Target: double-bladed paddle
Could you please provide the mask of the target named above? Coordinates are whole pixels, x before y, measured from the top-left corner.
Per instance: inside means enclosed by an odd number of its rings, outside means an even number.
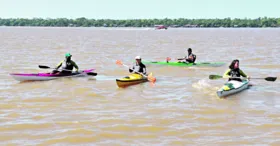
[[[276,81],[277,77],[267,77],[263,78],[249,78],[252,79],[264,79],[264,80],[273,82]],[[214,80],[222,78],[225,78],[223,76],[219,75],[209,75],[209,79]],[[237,78],[239,77],[235,77],[233,78]]]
[[[39,68],[44,69],[55,69],[57,68],[52,68],[48,66],[43,65],[39,65]],[[95,76],[98,74],[93,72],[89,72],[85,74],[87,74],[88,75]],[[60,69],[63,70],[67,71],[71,71],[73,70]]]

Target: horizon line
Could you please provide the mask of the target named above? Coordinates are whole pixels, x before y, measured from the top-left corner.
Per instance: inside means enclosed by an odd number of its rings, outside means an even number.
[[[232,17],[216,18],[187,18],[182,17],[174,18],[167,18],[169,17],[161,18],[133,18],[121,19],[105,18],[94,18],[78,17],[74,18],[60,17],[53,18],[49,17],[44,18],[40,17],[27,18],[21,17],[10,17],[8,18],[0,17],[0,19],[47,19],[45,20],[52,19],[82,19],[80,18],[99,20],[139,20],[144,19],[148,20],[159,19],[159,20],[168,19],[174,20],[175,19],[188,19],[192,20],[205,19],[250,19],[252,20],[262,18],[267,18],[272,19],[270,18],[279,19],[280,17],[272,17],[264,16],[262,17],[250,18],[246,17],[242,18],[235,18],[237,17],[233,18]]]

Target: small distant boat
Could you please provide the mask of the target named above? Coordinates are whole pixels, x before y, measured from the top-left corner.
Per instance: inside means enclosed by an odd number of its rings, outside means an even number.
[[[168,27],[164,25],[155,25],[155,29],[158,30],[165,29],[166,31]]]

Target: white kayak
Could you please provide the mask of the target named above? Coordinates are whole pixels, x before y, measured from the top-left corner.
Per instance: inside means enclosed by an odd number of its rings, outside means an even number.
[[[235,94],[242,91],[246,89],[248,89],[249,85],[249,80],[245,79],[247,80],[242,80],[242,82],[234,80],[229,81],[222,86],[224,87],[222,87],[217,91],[217,95],[220,97],[225,97],[230,95]]]

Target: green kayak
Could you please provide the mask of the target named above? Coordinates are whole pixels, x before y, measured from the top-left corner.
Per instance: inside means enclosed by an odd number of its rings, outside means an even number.
[[[158,61],[142,61],[143,63],[148,65],[149,64],[165,65],[174,66],[185,66],[189,67],[194,66],[211,66],[216,67],[224,65],[226,63],[220,62],[204,62],[190,63],[178,62],[174,62]]]

